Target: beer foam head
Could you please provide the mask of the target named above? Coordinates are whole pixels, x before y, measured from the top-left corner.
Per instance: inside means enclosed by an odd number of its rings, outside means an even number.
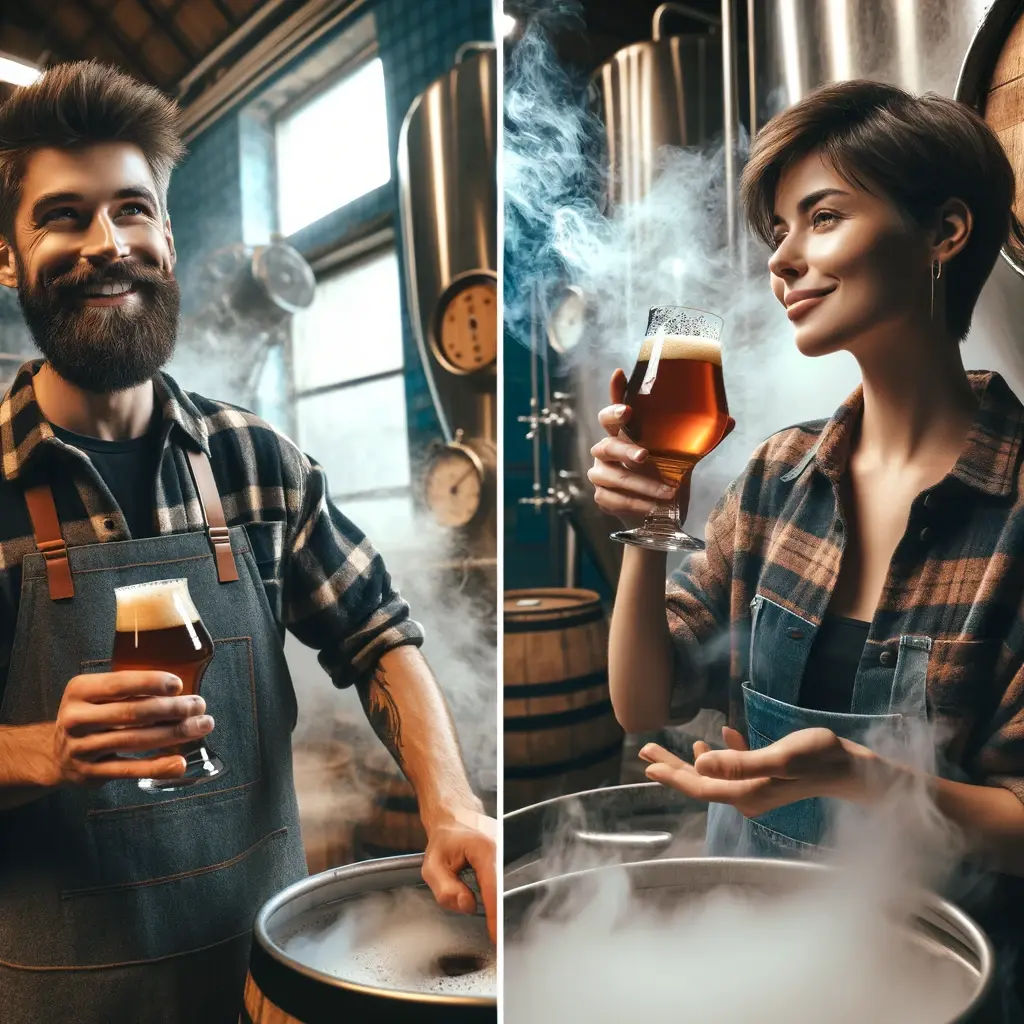
[[[650,361],[658,345],[659,358],[667,360],[685,360],[709,362],[721,366],[721,346],[717,340],[699,337],[671,335],[657,335],[644,338],[637,361]]]
[[[186,579],[160,581],[119,588],[115,591],[117,603],[116,631],[131,632],[174,628],[187,622],[198,622],[200,617],[190,597]]]

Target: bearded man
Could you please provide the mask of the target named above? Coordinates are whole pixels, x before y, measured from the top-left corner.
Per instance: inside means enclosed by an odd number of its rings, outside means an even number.
[[[337,687],[356,686],[370,721],[415,788],[428,840],[423,876],[443,907],[471,912],[477,901],[456,873],[468,863],[476,868],[493,936],[495,904],[494,830],[469,786],[445,702],[420,651],[422,635],[368,539],[330,503],[323,470],[265,422],[233,406],[182,391],[162,370],[174,351],[180,305],[167,194],[171,171],[182,152],[176,106],[157,91],[94,62],[55,66],[0,107],[0,284],[16,289],[24,317],[44,358],[23,365],[0,407],[0,1011],[5,1024],[237,1021],[255,912],[268,897],[306,874],[290,763],[296,701],[283,654],[284,627],[312,648]],[[182,694],[180,679],[161,671],[111,672],[115,586],[183,577],[216,649],[200,696]],[[166,749],[214,731],[216,751],[229,770],[198,785],[141,792],[137,780],[181,777],[186,760]]]

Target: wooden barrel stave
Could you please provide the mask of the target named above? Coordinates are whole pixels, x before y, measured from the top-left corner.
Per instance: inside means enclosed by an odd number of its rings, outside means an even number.
[[[610,705],[607,680],[607,627],[598,596],[592,591],[561,589],[524,590],[505,593],[504,700],[505,810],[566,793],[618,782],[623,736]],[[519,605],[522,600],[538,602],[535,607]]]

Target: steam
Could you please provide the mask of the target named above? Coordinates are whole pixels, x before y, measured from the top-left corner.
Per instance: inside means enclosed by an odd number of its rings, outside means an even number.
[[[532,21],[506,66],[504,169],[505,217],[505,328],[507,336],[529,346],[534,315],[549,316],[565,284],[583,289],[588,315],[582,339],[565,360],[573,376],[581,463],[590,464],[585,453],[600,436],[596,413],[607,401],[609,379],[615,367],[633,367],[651,305],[680,304],[706,309],[723,317],[723,370],[729,402],[738,425],[736,431],[701,464],[694,477],[688,529],[696,533],[727,485],[740,473],[752,450],[773,432],[800,421],[829,416],[859,381],[856,363],[846,354],[827,360],[808,360],[796,351],[790,325],[768,285],[767,250],[745,236],[741,252],[730,256],[725,240],[726,204],[723,143],[717,138],[701,148],[665,148],[654,155],[657,173],[651,190],[641,202],[604,209],[603,125],[583,104],[583,84],[558,65],[542,24]]]
[[[582,876],[570,890],[567,904],[552,897],[541,901],[518,927],[506,921],[505,1011],[508,1024],[542,1024],[569,1019],[609,1022],[640,1018],[655,1024],[706,1020],[734,1024],[754,1019],[798,1024],[879,1022],[883,1024],[925,1024],[952,1019],[968,1004],[978,984],[972,970],[924,941],[914,925],[923,889],[965,894],[980,885],[981,875],[963,868],[964,838],[934,807],[925,777],[935,769],[935,733],[926,726],[911,728],[900,744],[880,731],[869,737],[871,747],[917,770],[869,810],[841,803],[830,835],[832,870],[793,891],[758,897],[733,886],[699,894],[683,889],[632,892],[626,874],[611,870]],[[558,872],[570,867],[564,831],[553,846]],[[574,866],[594,866],[588,852]]]

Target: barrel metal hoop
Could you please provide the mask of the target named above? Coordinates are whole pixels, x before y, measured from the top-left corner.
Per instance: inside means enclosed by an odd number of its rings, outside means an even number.
[[[586,706],[542,715],[506,716],[504,720],[504,729],[505,733],[516,732],[529,732],[546,729],[552,729],[569,726],[611,714],[613,709],[610,700],[606,699]]]

